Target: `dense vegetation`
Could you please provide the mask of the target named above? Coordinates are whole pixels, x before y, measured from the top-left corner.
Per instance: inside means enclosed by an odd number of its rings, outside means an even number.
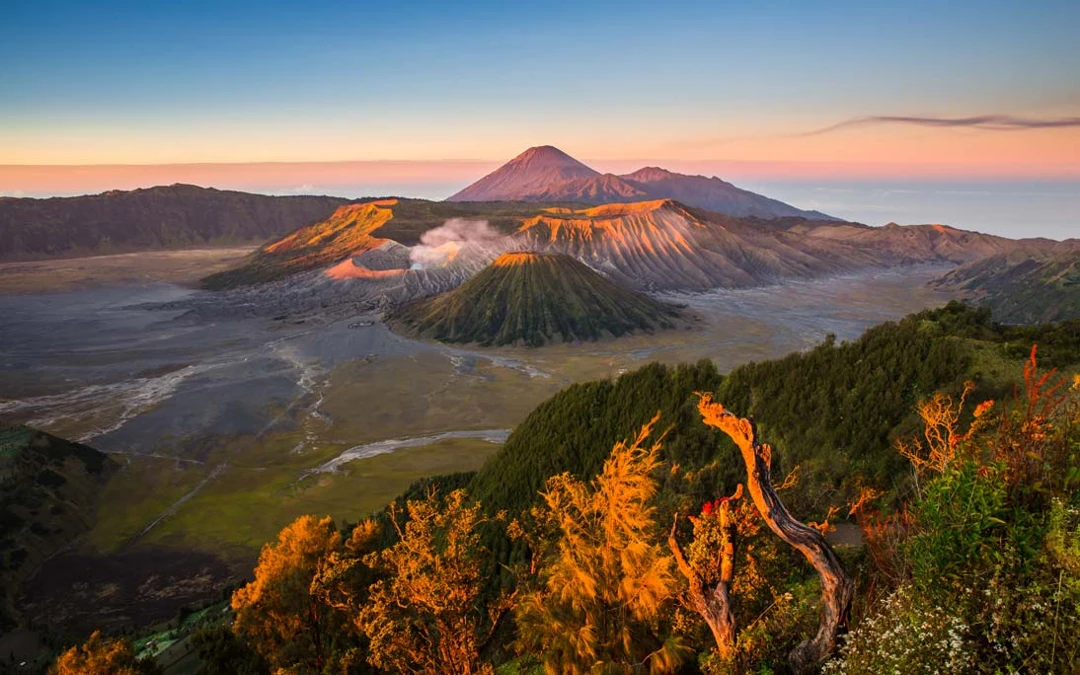
[[[992,324],[988,312],[954,304],[872,329],[850,344],[828,340],[817,348],[776,361],[743,366],[722,378],[709,362],[671,368],[654,364],[611,381],[575,385],[538,407],[480,472],[424,481],[382,514],[339,533],[329,519],[301,518],[264,549],[255,581],[233,595],[234,629],[205,642],[204,672],[596,673],[778,673],[801,665],[790,659],[798,642],[815,632],[822,594],[814,571],[774,533],[756,498],[743,497],[740,482],[755,490],[727,434],[714,429],[696,392],[707,392],[740,415],[753,413],[758,435],[773,444],[770,461],[777,492],[795,517],[826,533],[850,512],[861,531],[863,545],[841,547],[840,560],[857,584],[845,641],[824,668],[832,673],[1073,673],[1080,667],[1080,373],[1080,323],[1015,329]],[[732,632],[709,631],[691,591],[722,586],[730,602]]]
[[[10,627],[14,618],[12,595],[17,587],[43,560],[90,527],[93,509],[100,489],[117,468],[116,462],[92,448],[19,425],[0,427],[0,586],[4,591],[0,601],[0,628]]]
[[[268,196],[183,185],[112,192],[86,196],[42,199],[20,198],[0,198],[0,261],[28,260],[258,242],[287,233],[297,228],[327,217],[339,206],[349,201],[342,198],[314,196]]]
[[[450,343],[476,343],[482,346],[517,344],[539,346],[549,342],[589,340],[672,327],[677,309],[619,286],[570,256],[559,254],[507,253],[456,289],[436,297],[417,301],[392,313],[390,321],[412,333]]]
[[[1019,251],[978,260],[951,271],[935,282],[938,286],[963,292],[974,301],[990,308],[998,321],[1016,324],[1030,324],[1080,318],[1080,250],[1034,255]]]

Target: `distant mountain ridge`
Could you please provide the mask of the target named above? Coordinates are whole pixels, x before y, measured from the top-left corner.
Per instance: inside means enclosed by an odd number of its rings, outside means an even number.
[[[527,150],[493,172],[448,198],[451,202],[516,201],[555,202],[573,202],[593,204],[664,199],[674,199],[686,205],[730,216],[771,218],[793,216],[824,220],[838,220],[831,216],[815,211],[807,211],[735,186],[715,177],[684,175],[656,167],[645,167],[627,175],[602,174],[552,146],[537,146]]]
[[[29,198],[0,198],[0,261],[29,260],[259,242],[286,234],[301,226],[327,218],[339,207],[352,201],[344,198],[320,196],[271,196],[177,184],[129,191],[112,191],[86,196],[39,199]]]

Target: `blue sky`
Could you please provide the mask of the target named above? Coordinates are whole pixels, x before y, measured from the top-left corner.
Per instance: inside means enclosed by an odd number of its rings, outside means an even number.
[[[8,3],[0,36],[0,148],[0,163],[68,163],[386,159],[497,159],[543,141],[570,146],[578,155],[615,158],[666,157],[724,158],[731,139],[805,131],[863,115],[1066,114],[1080,106],[1076,28],[1080,23],[1080,3],[889,3],[587,3],[264,3],[24,2]],[[739,159],[752,159],[753,148],[739,147]]]
[[[504,161],[530,146],[550,143],[601,168],[653,164],[723,177],[780,192],[776,197],[825,203],[844,195],[851,180],[894,186],[905,182],[1016,181],[1015,206],[1041,208],[1049,236],[1071,235],[1070,216],[1061,213],[1060,190],[1074,196],[1080,187],[1080,2],[688,2],[406,3],[70,2],[8,0],[0,27],[0,194],[63,194],[84,191],[115,174],[99,171],[97,182],[77,181],[69,168],[53,176],[40,166],[234,164],[230,177],[261,161],[286,163],[272,186],[237,180],[231,186],[280,192],[290,185],[318,191],[329,185],[401,186],[401,192],[429,196],[472,179],[472,173],[447,160]],[[874,188],[849,205],[854,218],[877,213],[923,223],[953,218],[976,228],[1001,209],[965,211],[946,190],[929,190],[896,208],[866,201],[914,193]],[[804,133],[868,116],[951,119],[1000,114],[1021,122],[1008,130],[964,122],[950,126],[876,121],[809,136]],[[349,165],[325,185],[313,182],[310,162],[372,162],[361,180]],[[391,160],[415,164],[383,180],[378,162]],[[1053,181],[1054,190],[1027,190],[1030,181]],[[147,172],[147,181],[169,180],[169,171]]]

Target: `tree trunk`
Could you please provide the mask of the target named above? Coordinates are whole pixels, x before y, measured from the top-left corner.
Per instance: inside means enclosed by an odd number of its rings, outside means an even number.
[[[839,560],[820,532],[794,519],[780,500],[771,482],[771,446],[758,441],[754,424],[727,411],[708,394],[700,394],[699,409],[706,424],[719,429],[729,436],[739,448],[746,466],[748,489],[759,512],[772,531],[787,543],[801,552],[815,569],[821,578],[823,607],[821,621],[816,636],[801,643],[789,654],[790,664],[795,673],[811,672],[835,650],[838,633],[846,624],[854,589],[853,582],[845,573]]]
[[[740,483],[735,494],[721,502],[719,515],[724,536],[724,547],[718,554],[721,560],[721,578],[711,590],[707,589],[700,576],[687,562],[675,538],[678,514],[676,514],[668,539],[668,543],[680,571],[689,583],[688,595],[691,606],[704,620],[711,630],[721,658],[727,660],[733,655],[736,642],[736,621],[731,607],[730,590],[734,574],[735,537],[736,529],[731,519],[729,502],[741,498],[743,488]]]

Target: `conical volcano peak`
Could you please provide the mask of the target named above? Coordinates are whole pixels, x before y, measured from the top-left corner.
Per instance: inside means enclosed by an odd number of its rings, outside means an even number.
[[[679,315],[677,309],[621,287],[573,257],[564,254],[513,251],[501,255],[489,266],[456,289],[441,295],[417,301],[391,314],[391,324],[410,333],[450,343],[476,343],[482,346],[517,344],[537,346],[552,342],[573,342],[673,327]]]
[[[571,156],[554,146],[548,145],[530,147],[513,159],[507,164],[527,164],[551,166],[570,166],[583,168],[591,174],[595,174],[596,172]]]
[[[596,177],[599,173],[553,146],[537,146],[528,149],[493,172],[449,198],[447,201],[518,201],[530,199],[554,185]]]
[[[493,261],[492,265],[498,267],[522,265],[527,265],[538,261],[549,254],[524,251],[514,251],[502,254]]]

